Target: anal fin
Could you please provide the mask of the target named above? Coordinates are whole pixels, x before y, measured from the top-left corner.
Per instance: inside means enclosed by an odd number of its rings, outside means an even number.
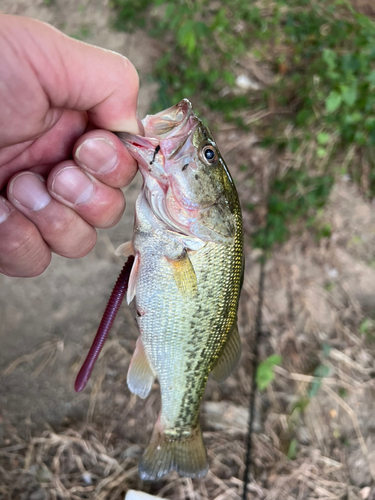
[[[181,257],[177,259],[167,259],[172,269],[175,282],[179,291],[184,298],[189,298],[194,297],[197,293],[197,280],[195,272],[192,264],[189,257],[188,253],[185,251]]]
[[[234,325],[229,335],[223,350],[214,367],[211,372],[213,378],[220,383],[226,380],[236,367],[239,362],[241,354],[241,342],[238,330],[237,324]]]
[[[147,397],[151,390],[155,379],[155,374],[150,365],[145,352],[141,338],[138,337],[135,350],[130,364],[127,376],[127,383],[130,391],[143,399]]]
[[[190,433],[180,436],[175,433],[169,435],[164,431],[159,417],[157,421],[149,444],[144,453],[139,465],[139,475],[142,480],[157,480],[169,472],[173,470],[177,471],[181,476],[193,478],[201,477],[205,476],[208,470],[208,464],[206,450],[203,442],[201,430],[199,424],[194,428],[192,428]]]

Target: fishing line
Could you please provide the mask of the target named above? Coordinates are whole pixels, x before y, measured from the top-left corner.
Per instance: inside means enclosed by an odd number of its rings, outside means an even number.
[[[256,375],[258,364],[258,345],[261,334],[262,314],[263,297],[264,287],[265,266],[266,258],[264,254],[261,258],[261,264],[259,280],[257,309],[255,321],[255,330],[253,355],[252,372],[252,384],[249,405],[249,411],[248,432],[246,444],[246,460],[245,464],[243,492],[242,500],[247,500],[247,490],[250,480],[250,470],[252,463],[252,438],[254,422],[256,393],[257,388],[256,379]]]

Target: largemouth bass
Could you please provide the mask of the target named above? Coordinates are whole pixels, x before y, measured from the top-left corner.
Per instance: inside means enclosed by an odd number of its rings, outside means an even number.
[[[135,298],[136,317],[140,332],[127,377],[129,389],[142,398],[147,397],[156,377],[160,385],[162,408],[149,444],[139,464],[140,477],[145,480],[155,480],[172,470],[186,477],[203,477],[208,469],[207,457],[199,422],[199,406],[209,374],[221,382],[228,377],[239,361],[241,345],[237,327],[237,312],[243,269],[243,240],[241,210],[235,186],[210,131],[195,115],[190,102],[185,99],[178,104],[156,115],[148,115],[143,121],[145,137],[122,133],[117,134],[139,164],[144,183],[136,204],[135,222],[133,239],[120,247],[119,252],[127,256],[135,255],[127,293],[128,304]]]

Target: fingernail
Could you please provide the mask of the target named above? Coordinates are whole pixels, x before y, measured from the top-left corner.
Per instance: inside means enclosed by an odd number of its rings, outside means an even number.
[[[38,175],[26,173],[18,176],[11,182],[10,191],[11,195],[15,198],[15,200],[26,208],[32,211],[38,211],[46,207],[52,199],[48,192],[45,184]]]
[[[52,190],[59,196],[71,203],[77,205],[86,202],[90,197],[93,191],[94,186],[90,178],[82,171],[78,167],[70,166],[72,167],[67,167],[62,170],[56,175],[52,185]]]
[[[77,148],[75,155],[78,161],[88,169],[96,173],[104,173],[113,169],[116,165],[118,161],[117,153],[114,147],[110,142],[103,138],[94,138],[92,139],[88,139]]]
[[[0,224],[6,221],[10,213],[10,209],[6,203],[5,199],[1,196],[0,197]]]

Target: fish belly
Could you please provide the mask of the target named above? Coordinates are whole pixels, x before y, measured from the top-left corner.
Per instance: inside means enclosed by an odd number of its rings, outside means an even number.
[[[197,290],[194,296],[183,296],[176,284],[171,266],[166,258],[161,255],[141,254],[136,287],[136,297],[137,319],[145,352],[159,380],[162,400],[161,422],[165,429],[178,429],[182,431],[195,425],[198,418],[200,400],[211,368],[221,351],[232,325],[236,318],[236,311],[229,308],[223,290],[230,279],[228,266],[225,265],[225,253],[218,244],[207,243],[204,248],[189,255],[197,280]]]

